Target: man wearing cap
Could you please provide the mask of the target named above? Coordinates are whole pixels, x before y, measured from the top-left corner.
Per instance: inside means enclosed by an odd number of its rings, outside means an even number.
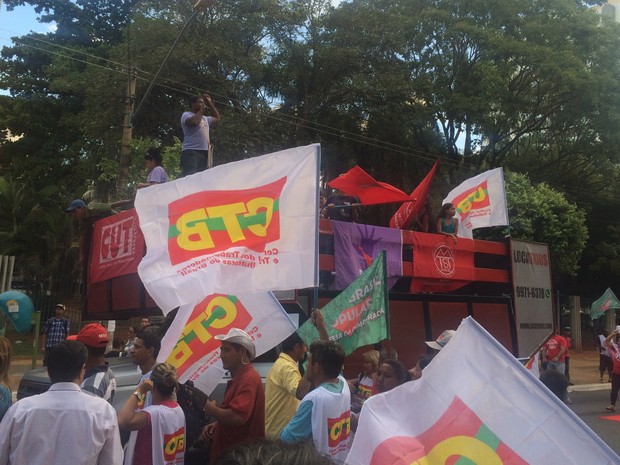
[[[215,401],[209,401],[205,404],[204,413],[208,416],[214,417],[217,421],[206,426],[205,431],[207,437],[212,437],[212,443],[209,463],[214,463],[222,452],[234,445],[248,440],[265,438],[265,396],[261,378],[257,372],[250,363],[255,357],[256,351],[251,338],[244,330],[233,328],[225,335],[215,335],[216,339],[221,341],[220,355],[224,369],[230,371],[231,379],[227,385],[222,404],[218,407]]]
[[[83,391],[102,398],[112,404],[116,388],[116,382],[114,374],[104,359],[104,355],[109,339],[106,329],[101,325],[97,323],[93,323],[86,325],[77,335],[75,339],[81,342],[86,346],[88,353],[88,358],[86,363],[84,379],[80,386]]]
[[[41,346],[45,353],[44,355],[43,366],[47,366],[47,360],[50,349],[68,338],[70,326],[69,320],[64,317],[65,305],[58,303],[54,309],[55,316],[46,321],[41,332],[43,336]]]
[[[98,218],[107,216],[116,213],[111,204],[99,203],[91,203],[87,206],[83,200],[79,199],[72,200],[64,211],[80,221],[89,218]]]
[[[439,351],[449,342],[456,332],[455,330],[444,330],[441,334],[435,341],[425,341],[426,345],[432,349]]]

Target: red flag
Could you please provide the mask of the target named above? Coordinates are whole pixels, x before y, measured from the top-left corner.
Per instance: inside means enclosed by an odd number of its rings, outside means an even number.
[[[414,201],[406,203],[401,206],[390,220],[390,228],[406,229],[412,222],[414,218],[422,209],[426,202],[426,200],[433,178],[438,166],[438,161],[436,161],[434,165],[427,175],[417,187],[413,191],[410,196]]]
[[[89,272],[89,284],[136,272],[138,266],[144,254],[144,238],[139,226],[138,217],[134,208],[97,221],[94,225]]]
[[[424,292],[449,292],[469,284],[474,278],[474,254],[473,239],[459,238],[456,244],[451,236],[415,232],[412,234],[414,247],[413,256],[413,278],[410,290],[415,293]]]
[[[338,189],[348,195],[357,196],[363,205],[371,205],[398,202],[410,202],[412,199],[404,192],[389,184],[377,181],[373,178],[361,168],[358,165],[328,183],[330,187]]]

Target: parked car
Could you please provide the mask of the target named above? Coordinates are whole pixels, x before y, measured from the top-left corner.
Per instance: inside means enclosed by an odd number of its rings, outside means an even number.
[[[106,359],[116,378],[117,386],[112,404],[117,413],[135,390],[141,376],[137,366],[131,362],[130,357],[114,357]],[[17,400],[27,397],[43,393],[49,389],[51,383],[45,367],[42,367],[31,370],[24,375],[20,381],[17,393]],[[253,364],[263,380],[263,386],[269,370],[273,364],[273,361],[259,361],[266,359],[275,360],[272,350],[257,359]],[[227,382],[231,379],[226,375],[220,382],[209,398],[220,403],[223,398]]]

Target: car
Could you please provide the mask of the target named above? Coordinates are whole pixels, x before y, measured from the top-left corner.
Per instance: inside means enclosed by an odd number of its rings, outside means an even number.
[[[134,391],[139,381],[141,376],[136,365],[132,363],[130,357],[115,357],[106,359],[115,376],[117,386],[112,403],[117,412],[121,409],[125,402]],[[51,383],[45,367],[36,368],[25,373],[20,381],[17,392],[17,400],[27,397],[43,393],[49,389]]]
[[[115,376],[117,386],[113,400],[112,405],[118,413],[127,400],[135,390],[141,377],[138,367],[133,363],[129,357],[113,357],[106,359]],[[17,400],[27,397],[43,393],[49,389],[51,383],[45,367],[36,368],[25,373],[20,381],[17,393]],[[264,354],[252,364],[260,375],[264,385],[266,377],[273,364],[273,361],[258,361],[266,359]],[[231,377],[227,374],[220,382],[209,398],[221,403],[223,398],[227,383]],[[273,359],[273,355],[271,355],[268,359]]]

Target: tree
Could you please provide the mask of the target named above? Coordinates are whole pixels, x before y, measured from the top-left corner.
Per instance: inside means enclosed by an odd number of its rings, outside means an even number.
[[[537,241],[549,244],[550,248],[552,268],[557,279],[561,275],[574,276],[578,270],[581,256],[587,243],[588,235],[585,212],[574,204],[568,202],[563,194],[554,190],[544,183],[533,185],[525,174],[508,172],[506,176],[506,193],[510,223],[510,235],[517,239]]]
[[[59,294],[64,297],[72,295],[75,290],[79,271],[76,266],[78,257],[71,245],[72,232],[70,219],[64,212],[64,204],[55,186],[48,186],[40,191],[34,191],[19,181],[0,178],[0,255],[16,255],[16,268],[25,281],[27,290],[38,294],[48,292]]]

